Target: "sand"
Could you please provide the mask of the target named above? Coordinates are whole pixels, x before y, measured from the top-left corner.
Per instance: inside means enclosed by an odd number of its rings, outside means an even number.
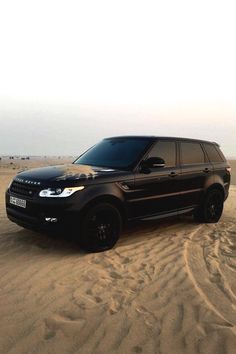
[[[81,251],[75,243],[62,238],[52,238],[25,230],[10,222],[6,217],[4,206],[4,192],[11,178],[22,165],[26,167],[56,162],[57,161],[20,161],[16,167],[3,162],[0,171],[0,353],[23,354],[35,353],[52,354],[68,353],[96,354],[117,353],[128,354],[137,353],[192,354],[213,354],[236,353],[236,186],[231,187],[230,196],[226,203],[223,216],[218,224],[208,225],[194,223],[191,217],[187,216],[155,222],[145,222],[130,226],[121,237],[115,248],[104,253],[88,254]]]

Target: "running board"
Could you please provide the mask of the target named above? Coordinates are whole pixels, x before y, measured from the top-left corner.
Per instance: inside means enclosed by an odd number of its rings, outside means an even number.
[[[162,214],[146,217],[143,217],[139,219],[142,220],[151,220],[160,219],[173,216],[177,216],[178,215],[187,213],[192,211],[196,208],[195,207],[191,207],[191,208],[181,210],[168,213]]]

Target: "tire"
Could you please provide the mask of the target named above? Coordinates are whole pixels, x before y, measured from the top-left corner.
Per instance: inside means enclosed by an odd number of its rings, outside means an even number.
[[[83,217],[81,230],[81,234],[79,238],[79,244],[82,249],[88,252],[99,252],[107,250],[113,248],[119,238],[120,234],[122,230],[122,219],[121,215],[119,211],[116,207],[111,204],[107,203],[101,203],[95,205],[86,211]]]
[[[222,192],[218,189],[213,189],[208,192],[207,193],[201,205],[195,210],[194,214],[194,218],[197,222],[208,223],[217,223],[222,215],[224,203],[224,197]]]

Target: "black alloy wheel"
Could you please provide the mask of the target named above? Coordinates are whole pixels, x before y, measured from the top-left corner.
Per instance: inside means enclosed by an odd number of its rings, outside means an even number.
[[[218,222],[221,216],[223,211],[224,199],[223,194],[220,190],[216,189],[212,189],[207,193],[201,206],[195,211],[194,216],[197,222],[198,221],[208,223],[214,223]]]
[[[120,213],[116,207],[108,203],[102,203],[94,206],[89,209],[85,215],[82,222],[82,233],[79,239],[80,246],[86,251],[91,252],[97,252],[107,250],[113,247],[116,243],[118,239],[122,229],[122,219]]]

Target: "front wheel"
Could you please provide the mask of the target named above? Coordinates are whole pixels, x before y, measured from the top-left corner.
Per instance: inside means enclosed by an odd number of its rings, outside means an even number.
[[[195,220],[199,222],[210,223],[214,223],[218,222],[222,214],[223,210],[224,199],[223,194],[220,190],[216,189],[211,189],[206,195],[201,205],[195,211],[194,216]]]
[[[82,221],[81,230],[81,235],[79,235],[79,243],[82,249],[89,252],[97,252],[106,250],[112,248],[116,243],[118,239],[122,229],[122,219],[120,213],[116,207],[108,203],[100,203],[90,208],[85,214]]]

